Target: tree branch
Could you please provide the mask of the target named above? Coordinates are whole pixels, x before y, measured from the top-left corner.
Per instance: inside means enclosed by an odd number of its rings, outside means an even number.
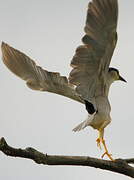
[[[94,158],[85,156],[70,156],[50,155],[44,154],[30,147],[25,149],[15,148],[12,147],[8,145],[4,138],[2,137],[0,140],[0,151],[1,151],[8,156],[18,157],[30,159],[34,161],[39,164],[50,165],[63,165],[86,166],[98,168],[105,170],[107,170],[122,174],[134,178],[134,168],[127,164],[131,163],[134,164],[134,158],[130,159],[117,159],[114,161],[105,160],[99,159]]]

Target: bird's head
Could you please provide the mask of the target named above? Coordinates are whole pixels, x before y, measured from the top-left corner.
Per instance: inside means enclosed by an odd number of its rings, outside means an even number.
[[[126,82],[127,82],[124,78],[120,76],[119,72],[120,71],[114,68],[110,67],[109,70],[110,77],[112,81],[120,80]]]

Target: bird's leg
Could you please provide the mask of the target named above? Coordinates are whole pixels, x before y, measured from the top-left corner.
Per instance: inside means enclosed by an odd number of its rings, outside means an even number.
[[[97,139],[96,138],[97,145],[101,150],[101,144],[103,139],[104,131],[105,130],[99,130],[99,135]]]
[[[97,142],[97,146],[101,149],[101,142],[104,148],[105,152],[101,157],[103,158],[106,154],[110,160],[114,161],[114,160],[111,155],[112,154],[109,154],[107,147],[105,143],[105,141],[103,137],[104,137],[104,129],[99,129],[99,136],[96,141]]]

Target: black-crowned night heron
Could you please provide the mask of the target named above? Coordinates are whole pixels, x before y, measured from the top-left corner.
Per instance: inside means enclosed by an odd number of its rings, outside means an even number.
[[[109,67],[110,62],[116,45],[117,39],[117,35],[116,31],[118,14],[118,5],[117,0],[94,0],[91,2],[89,2],[85,29],[85,35],[82,39],[83,45],[79,46],[76,50],[75,54],[71,62],[71,66],[73,67],[68,79],[56,72],[49,72],[36,65],[34,61],[29,58],[28,56],[4,43],[2,43],[2,49],[3,61],[5,64],[11,71],[24,80],[25,80],[28,87],[35,90],[46,91],[59,94],[70,98],[85,104],[86,108],[88,112],[88,118],[72,130],[78,131],[88,126],[91,126],[99,131],[99,136],[97,140],[97,144],[100,148],[101,143],[104,145],[105,153],[101,156],[107,155],[112,161],[113,159],[109,153],[105,144],[104,137],[104,129],[111,121],[110,113],[111,109],[108,99],[108,95],[110,86],[114,81],[119,80],[126,81],[119,75],[119,71],[117,69]]]

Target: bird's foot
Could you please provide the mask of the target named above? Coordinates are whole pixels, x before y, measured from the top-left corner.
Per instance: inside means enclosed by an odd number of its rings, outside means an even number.
[[[105,153],[102,153],[104,154],[100,157],[103,158],[106,154],[108,158],[112,161],[114,161],[113,157],[112,159],[112,154],[109,154],[108,150],[106,146],[105,141],[106,140],[102,139],[102,143],[104,147]]]
[[[106,152],[102,154],[101,158],[103,158],[106,154],[108,158],[112,161],[114,161],[113,157],[112,159],[112,154],[109,154],[106,150]]]
[[[111,154],[109,154],[107,147],[105,143],[105,141],[103,137],[104,135],[104,129],[100,129],[99,132],[99,137],[96,139],[97,145],[101,150],[101,143],[103,145],[104,149],[105,154],[104,152],[102,156],[101,155],[102,159],[106,154],[108,158],[112,161],[114,161],[114,159],[113,159]]]
[[[102,148],[101,147],[101,143],[103,146],[105,151],[106,152],[102,154],[101,158],[102,158],[106,155],[111,161],[114,161],[114,158],[113,160],[111,153],[110,155],[106,146],[105,141],[104,139],[99,137],[99,138],[96,139],[97,145],[101,150]]]
[[[101,138],[97,138],[96,140],[97,144],[97,148],[98,146],[101,150],[102,149],[101,146]]]

